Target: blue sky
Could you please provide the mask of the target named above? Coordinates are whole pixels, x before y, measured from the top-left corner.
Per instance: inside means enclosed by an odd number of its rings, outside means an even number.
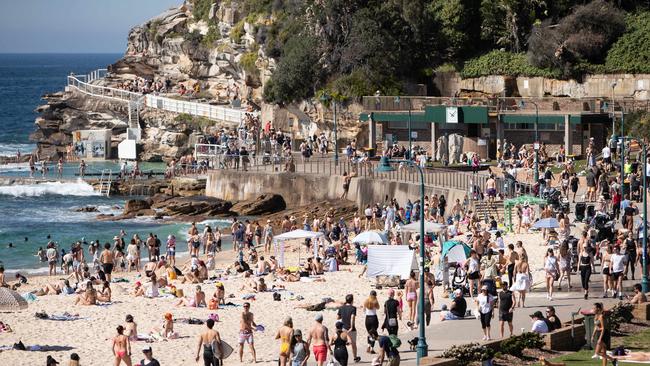
[[[167,9],[181,4],[183,0],[12,0],[0,2],[0,53],[122,53],[126,50],[127,36],[130,29]]]

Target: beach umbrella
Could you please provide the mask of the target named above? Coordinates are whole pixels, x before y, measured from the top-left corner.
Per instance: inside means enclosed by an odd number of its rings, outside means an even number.
[[[7,288],[2,287],[0,290],[0,311],[16,311],[26,309],[28,305],[27,301],[17,292]]]
[[[459,263],[465,261],[469,256],[471,249],[466,243],[456,240],[451,241],[447,241],[443,243],[443,247],[441,255],[442,258],[447,257],[449,263]]]
[[[558,228],[559,226],[559,222],[554,218],[546,218],[538,221],[532,226],[535,228],[540,229],[547,228],[545,229],[554,228]]]
[[[377,244],[388,244],[388,240],[384,234],[379,232],[373,231],[366,231],[361,233],[354,237],[351,243],[368,244],[372,243]]]

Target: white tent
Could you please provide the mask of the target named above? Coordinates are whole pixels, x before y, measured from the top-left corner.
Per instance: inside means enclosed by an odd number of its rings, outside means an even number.
[[[442,231],[447,228],[447,225],[429,221],[425,221],[424,225],[425,233],[437,233]],[[401,231],[405,231],[420,232],[420,223],[421,222],[417,221],[401,227]]]
[[[380,275],[399,276],[403,279],[408,279],[411,271],[417,271],[418,269],[415,255],[415,251],[410,250],[407,245],[368,245],[367,277],[376,277]]]
[[[285,247],[284,243],[289,240],[298,240],[311,239],[314,250],[314,257],[318,257],[318,246],[315,242],[316,239],[324,236],[322,232],[317,232],[301,230],[300,229],[278,235],[273,238],[275,253],[278,260],[278,264],[280,267],[284,267],[284,255]],[[300,254],[301,250],[299,246],[299,262],[300,260]]]

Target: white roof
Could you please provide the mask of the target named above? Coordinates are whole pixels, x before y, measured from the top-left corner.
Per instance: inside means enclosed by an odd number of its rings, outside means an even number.
[[[296,239],[302,239],[309,238],[311,239],[323,236],[322,232],[307,231],[299,229],[295,230],[289,232],[274,236],[274,240],[280,241]]]

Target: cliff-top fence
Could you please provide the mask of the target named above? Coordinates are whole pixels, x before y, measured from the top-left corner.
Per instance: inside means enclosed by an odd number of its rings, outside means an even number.
[[[246,111],[242,109],[219,106],[203,103],[194,102],[175,99],[152,94],[143,94],[100,85],[95,85],[93,82],[104,78],[107,73],[107,69],[99,69],[84,75],[78,75],[72,74],[67,77],[68,83],[68,88],[73,89],[87,95],[107,99],[128,103],[144,101],[146,107],[177,113],[183,113],[215,120],[241,125],[245,117]]]

